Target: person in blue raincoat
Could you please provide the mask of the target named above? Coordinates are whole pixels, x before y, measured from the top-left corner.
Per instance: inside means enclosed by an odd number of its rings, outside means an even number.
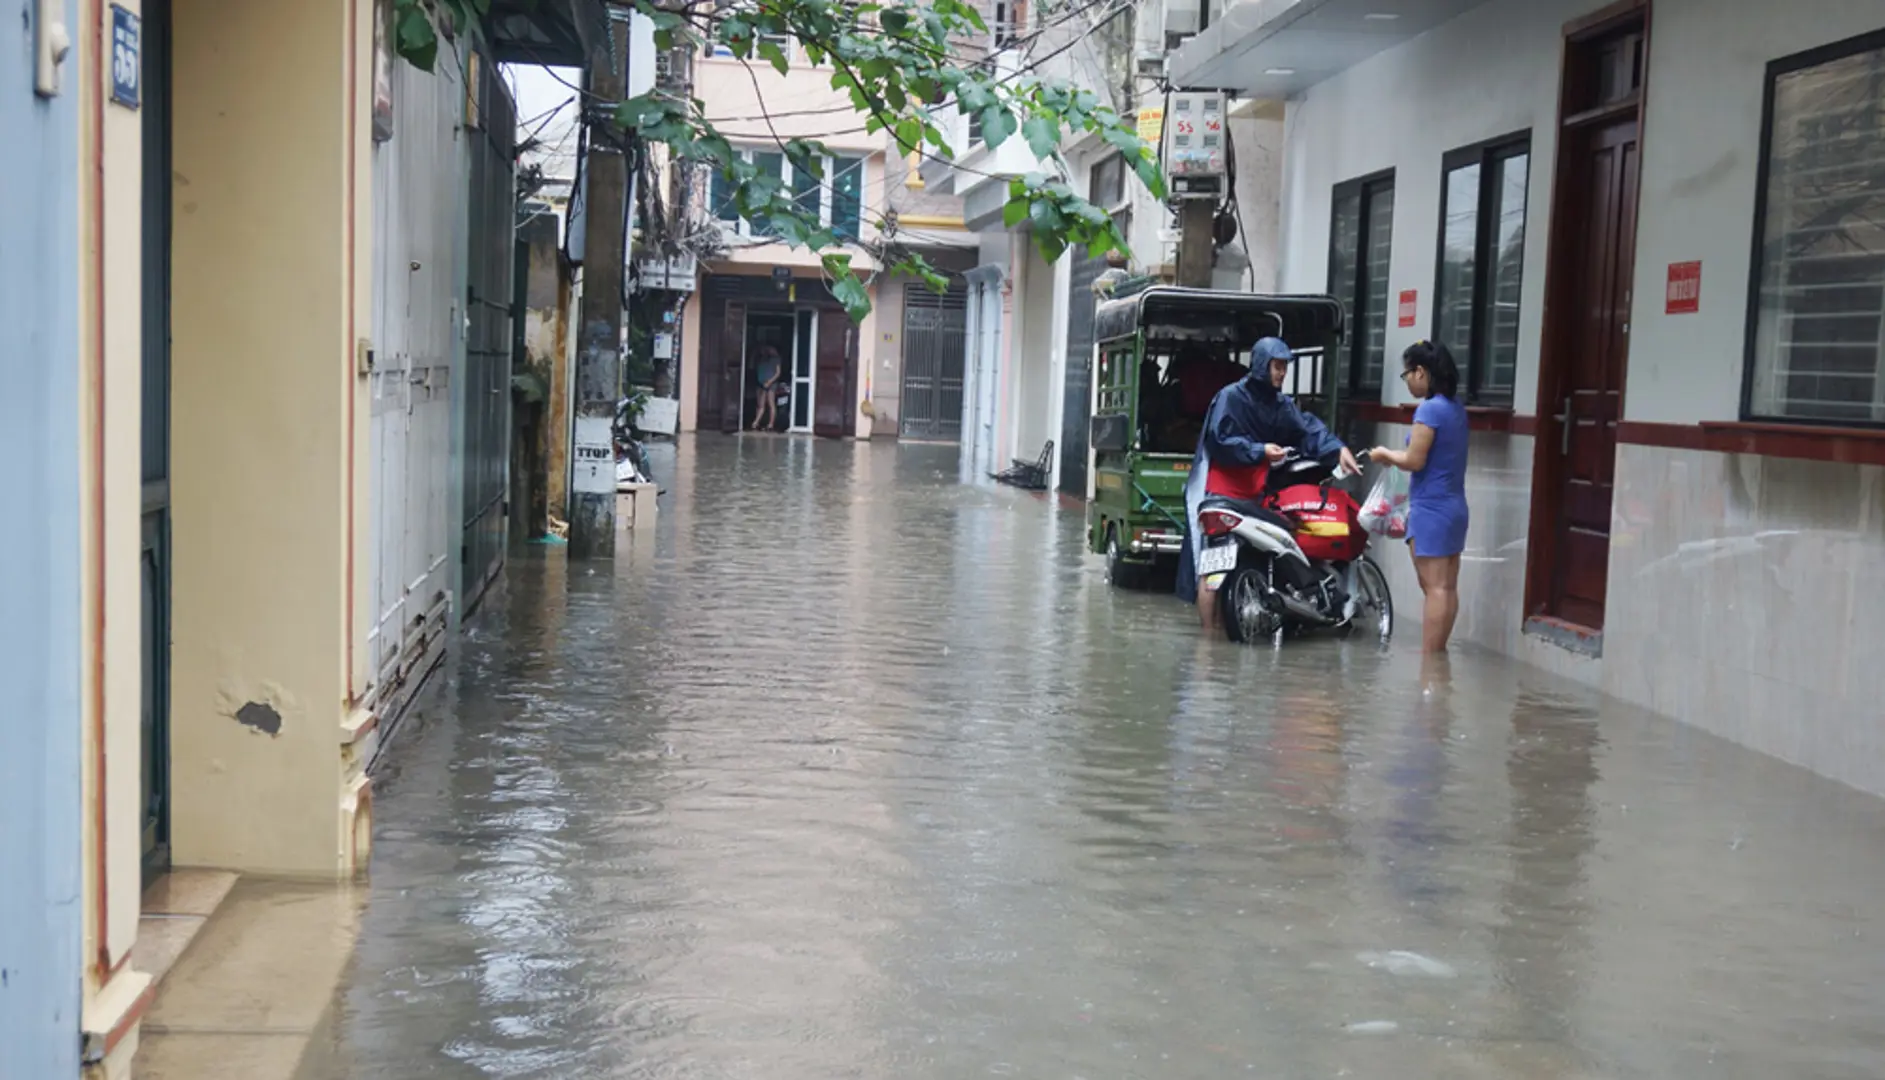
[[[1186,486],[1187,537],[1180,559],[1176,590],[1181,597],[1196,604],[1205,631],[1218,629],[1215,582],[1201,582],[1196,571],[1202,538],[1199,523],[1199,507],[1208,492],[1232,491],[1252,497],[1257,493],[1240,491],[1259,473],[1259,467],[1281,461],[1291,447],[1314,460],[1337,454],[1346,470],[1359,471],[1353,455],[1319,418],[1302,411],[1282,390],[1295,357],[1283,340],[1269,336],[1254,343],[1250,374],[1217,393],[1207,414]],[[1211,479],[1214,471],[1220,474],[1216,483]]]

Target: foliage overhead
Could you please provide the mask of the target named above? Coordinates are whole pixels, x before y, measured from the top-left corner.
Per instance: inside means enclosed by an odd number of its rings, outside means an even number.
[[[939,119],[958,107],[980,120],[983,141],[992,149],[1018,136],[1042,163],[1041,171],[1008,181],[1004,220],[1009,229],[1026,223],[1044,257],[1051,262],[1074,246],[1096,256],[1128,248],[1110,214],[1073,193],[1062,152],[1063,140],[1094,135],[1119,151],[1156,198],[1166,194],[1156,150],[1138,136],[1135,124],[1094,91],[1026,72],[1004,75],[963,48],[963,43],[990,39],[982,14],[964,0],[633,0],[654,26],[657,49],[690,46],[703,56],[717,43],[751,72],[760,65],[785,74],[794,59],[779,42],[795,39],[808,62],[830,73],[830,86],[848,95],[867,133],[887,133],[902,153],[953,163],[959,155]],[[658,90],[609,105],[619,126],[721,174],[740,217],[765,223],[778,241],[819,251],[834,295],[857,320],[870,311],[866,276],[818,214],[800,203],[783,177],[762,173],[704,112],[703,103]],[[393,0],[393,39],[399,55],[426,71],[438,61],[438,26],[448,23],[456,34],[479,34],[491,0]],[[879,221],[889,238],[875,250],[886,270],[919,276],[940,292],[947,279],[918,254],[897,243],[891,223]],[[829,152],[820,140],[779,136],[766,116],[771,139],[793,167],[819,177]]]

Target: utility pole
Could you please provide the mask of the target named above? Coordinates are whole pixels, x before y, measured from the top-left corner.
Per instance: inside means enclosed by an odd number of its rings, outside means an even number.
[[[1208,288],[1212,287],[1215,256],[1214,224],[1216,215],[1214,200],[1194,199],[1183,200],[1179,205],[1179,233],[1176,284],[1183,287]]]
[[[615,548],[616,473],[612,425],[620,388],[628,183],[626,133],[614,126],[613,105],[624,99],[629,39],[627,19],[610,18],[608,39],[592,48],[586,68],[592,123],[588,154],[583,164],[586,180],[585,204],[584,278],[575,385],[570,512],[570,555],[576,558],[613,557]]]

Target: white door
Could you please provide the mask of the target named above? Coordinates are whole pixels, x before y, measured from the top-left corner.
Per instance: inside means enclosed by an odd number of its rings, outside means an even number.
[[[460,199],[443,193],[466,191],[469,162],[458,132],[464,94],[461,75],[450,65],[440,65],[436,76],[393,65],[394,136],[373,150],[374,276],[373,344],[376,364],[371,378],[370,459],[371,625],[368,632],[366,700],[388,720],[395,720],[441,652],[451,599],[449,580],[451,403],[450,378],[455,326],[461,316],[455,277],[466,215]]]
[[[812,433],[815,416],[817,321],[815,310],[802,308],[795,311],[791,370],[790,431],[797,433]]]

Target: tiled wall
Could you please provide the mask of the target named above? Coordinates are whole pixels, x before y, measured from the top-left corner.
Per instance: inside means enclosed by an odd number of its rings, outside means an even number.
[[[1461,572],[1461,613],[1455,638],[1526,660],[1629,701],[1870,792],[1885,795],[1885,469],[1629,445],[1619,446],[1603,659],[1593,661],[1522,633],[1533,439],[1477,432],[1471,444],[1468,497],[1473,518]],[[1422,598],[1409,558],[1399,544],[1374,550],[1390,581],[1402,641],[1417,640]],[[1405,426],[1378,425],[1376,440],[1397,446],[1405,439]]]
[[[1885,794],[1885,536],[1885,469],[1627,445],[1620,449],[1605,650],[1605,690],[1873,793]]]

